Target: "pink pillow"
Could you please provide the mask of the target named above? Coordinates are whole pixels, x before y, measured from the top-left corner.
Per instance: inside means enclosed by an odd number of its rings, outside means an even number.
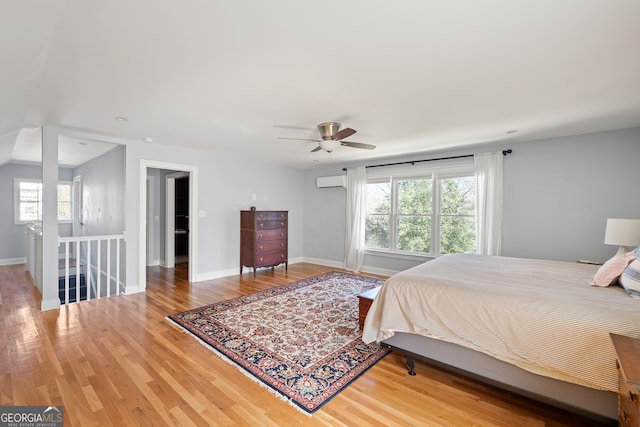
[[[629,263],[635,259],[635,255],[633,251],[630,252],[614,256],[607,261],[600,267],[591,281],[589,285],[604,287],[608,286],[616,281],[620,277],[624,270],[629,264]]]

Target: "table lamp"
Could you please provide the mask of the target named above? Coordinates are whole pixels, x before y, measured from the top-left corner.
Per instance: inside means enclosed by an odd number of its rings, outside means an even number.
[[[617,255],[633,250],[636,246],[640,245],[640,219],[618,219],[611,218],[607,219],[604,243],[608,245],[619,245]]]

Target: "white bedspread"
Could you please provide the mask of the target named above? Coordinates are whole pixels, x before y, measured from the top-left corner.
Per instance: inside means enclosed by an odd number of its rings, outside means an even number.
[[[617,391],[617,378],[614,349],[609,337],[611,332],[640,338],[640,300],[630,298],[620,286],[593,287],[588,284],[598,267],[585,264],[527,259],[461,254],[443,256],[393,276],[388,279],[371,306],[365,322],[363,337],[364,342],[381,341],[398,332],[413,333],[439,339],[479,351],[532,372],[592,388]]]

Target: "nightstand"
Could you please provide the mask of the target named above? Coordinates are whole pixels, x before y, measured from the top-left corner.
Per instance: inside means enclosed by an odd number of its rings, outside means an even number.
[[[359,304],[359,327],[361,331],[364,326],[365,319],[368,313],[370,307],[382,286],[377,287],[369,290],[359,295],[358,294]]]
[[[617,356],[618,380],[618,412],[619,426],[640,426],[640,366],[637,361],[640,357],[640,339],[633,338],[615,334],[610,334]]]

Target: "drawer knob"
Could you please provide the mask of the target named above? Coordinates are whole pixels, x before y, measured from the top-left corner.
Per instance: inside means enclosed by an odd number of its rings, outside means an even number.
[[[284,227],[284,222],[281,222],[280,225],[282,227]]]
[[[263,257],[260,257],[260,261],[262,262],[263,261]]]
[[[626,423],[627,422],[629,421],[629,414],[625,411],[623,411],[623,412],[620,416],[621,421]]]
[[[282,254],[281,253],[281,258],[284,259],[284,255]]]
[[[261,250],[263,250],[264,249],[262,245],[260,245],[259,248]]]
[[[282,238],[283,237],[286,235],[282,232],[280,233]]]
[[[260,227],[264,227],[264,223],[260,223]]]
[[[263,234],[260,233],[259,236],[259,238],[263,238]]]
[[[280,243],[280,245],[283,249],[284,247],[284,243]]]
[[[637,395],[631,391],[629,391],[629,401],[631,402],[635,402],[637,399]]]

